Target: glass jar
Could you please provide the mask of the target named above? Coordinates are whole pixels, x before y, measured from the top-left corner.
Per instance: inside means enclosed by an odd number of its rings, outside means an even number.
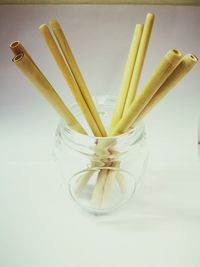
[[[67,182],[68,186],[68,191],[75,202],[84,209],[94,214],[103,214],[111,212],[120,207],[128,200],[132,197],[143,176],[147,161],[147,152],[145,128],[141,121],[124,134],[112,137],[95,137],[91,135],[84,135],[77,132],[70,128],[64,121],[60,121],[57,128],[55,139],[54,153],[57,159],[63,175]],[[115,101],[108,97],[100,97],[96,99],[95,103],[105,127],[109,125],[113,110]],[[86,130],[86,126],[83,122],[81,112],[76,104],[69,108]]]

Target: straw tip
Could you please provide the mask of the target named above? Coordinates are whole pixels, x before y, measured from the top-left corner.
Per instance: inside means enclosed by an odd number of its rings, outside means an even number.
[[[155,14],[153,13],[147,13],[146,18],[150,20],[150,19],[153,20],[154,20]]]
[[[51,21],[49,22],[51,27],[54,28],[60,28],[60,26],[57,20],[55,19],[51,19],[53,20],[49,20]]]
[[[13,63],[15,63],[19,61],[24,57],[24,53],[20,53],[16,55],[15,55],[13,59],[12,58]]]
[[[192,61],[197,62],[198,61],[198,57],[195,55],[190,53],[189,55],[188,53],[188,56]]]
[[[171,54],[175,55],[179,57],[183,55],[182,54],[181,51],[175,48],[171,48],[168,52],[170,54]]]
[[[41,24],[39,27],[40,32],[41,31],[44,30],[48,28],[47,24]]]
[[[139,29],[143,28],[144,24],[139,24],[139,23],[135,25],[135,28]]]
[[[9,46],[10,48],[14,48],[18,46],[20,43],[20,41],[14,41],[10,43]]]

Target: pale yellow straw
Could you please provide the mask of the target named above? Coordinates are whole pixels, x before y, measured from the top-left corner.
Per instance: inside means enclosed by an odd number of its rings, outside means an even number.
[[[35,86],[44,96],[48,101],[61,116],[67,123],[67,124],[75,130],[81,133],[86,134],[85,130],[83,128],[70,111],[65,105],[61,99],[52,86],[33,61],[27,55],[27,54],[20,53],[13,58],[13,62]]]
[[[138,53],[138,49],[139,47],[143,29],[143,25],[138,23],[135,27],[135,29],[129,53],[124,72],[119,94],[117,98],[110,126],[110,130],[111,129],[118,123],[122,116],[126,101],[132,76],[133,74],[136,58]]]
[[[72,92],[84,115],[91,129],[95,136],[102,136],[102,135],[88,107],[76,82],[73,77],[60,52],[55,41],[52,36],[46,24],[44,24],[39,27],[39,29],[55,60],[59,68],[68,84],[68,85]]]
[[[157,67],[147,83],[146,83],[141,92],[130,106],[127,112],[119,122],[114,129],[112,129],[109,133],[109,135],[118,135],[126,131],[134,122],[140,113],[156,92],[170,75],[176,67],[180,61],[182,55],[180,51],[176,49],[170,49],[161,61],[159,65]]]
[[[125,105],[123,115],[123,117],[126,113],[129,107],[133,101],[135,97],[137,90],[141,74],[148,46],[154,21],[154,14],[150,13],[148,13],[145,21],[141,39],[139,48],[137,56],[133,73],[128,94]]]
[[[197,62],[198,61],[197,57],[192,54],[186,54],[182,59],[178,65],[172,73],[167,79],[161,86],[159,89],[151,99],[139,115],[136,120],[137,121],[141,119],[158,103],[174,86],[190,71]]]
[[[78,85],[81,92],[82,96],[87,104],[90,111],[101,133],[101,136],[106,136],[107,134],[99,115],[99,114],[95,106],[84,79],[82,74],[79,68],[71,49],[65,36],[60,25],[56,19],[54,19],[50,21],[50,25],[52,29],[60,47],[67,62],[74,77]]]

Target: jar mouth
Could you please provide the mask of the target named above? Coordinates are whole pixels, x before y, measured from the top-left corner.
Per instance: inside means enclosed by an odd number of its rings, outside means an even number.
[[[63,120],[61,120],[58,125],[57,129],[56,134],[59,138],[60,142],[69,147],[74,151],[78,151],[82,154],[94,157],[94,150],[96,155],[101,155],[101,158],[103,161],[104,157],[108,157],[107,152],[111,147],[115,147],[120,152],[117,156],[119,157],[125,154],[132,149],[143,140],[145,139],[146,134],[144,125],[142,121],[138,122],[134,126],[124,133],[114,136],[98,137],[91,135],[85,135],[80,133],[73,129]],[[108,97],[98,97],[96,101],[97,108],[102,116],[102,121],[107,129],[110,122],[110,118],[113,112],[114,100]],[[73,104],[75,105],[71,105],[70,109],[81,123],[81,112],[77,104]],[[87,125],[82,125],[86,129]],[[99,160],[99,157],[95,158],[95,159]],[[97,146],[98,143],[101,146]]]
[[[142,120],[137,123],[131,128],[129,129],[125,132],[119,135],[99,137],[99,136],[90,135],[90,134],[87,135],[80,133],[69,126],[65,121],[61,119],[59,124],[62,128],[63,129],[65,134],[68,135],[72,135],[75,137],[83,139],[92,140],[114,140],[127,137],[133,135],[137,133],[141,133],[143,132],[144,124]]]
[[[142,120],[141,120],[134,125],[134,126],[129,128],[126,132],[119,134],[121,135],[107,136],[104,137],[100,136],[93,136],[91,130],[87,131],[87,132],[91,132],[86,135],[79,132],[78,132],[71,127],[62,119],[61,120],[59,124],[63,130],[63,134],[65,134],[68,136],[73,136],[81,139],[82,140],[86,140],[86,138],[89,142],[95,140],[113,140],[126,139],[127,137],[134,136],[137,134],[141,135],[144,131],[144,124]],[[99,96],[93,99],[97,108],[97,110],[101,113],[103,118],[101,118],[104,125],[106,124],[104,116],[107,112],[109,116],[109,120],[112,120],[111,119],[115,104],[115,100],[112,96],[106,95],[104,96]],[[77,103],[72,103],[74,104],[70,105],[70,109],[75,116],[77,117],[78,121],[81,120],[82,114],[79,108]],[[107,122],[107,127],[105,128],[109,128],[109,126],[110,122]]]

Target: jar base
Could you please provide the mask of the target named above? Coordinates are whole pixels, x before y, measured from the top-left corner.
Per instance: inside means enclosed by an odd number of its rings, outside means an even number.
[[[108,168],[103,168],[89,169],[79,172],[72,176],[68,183],[69,192],[73,200],[82,208],[88,212],[97,215],[101,215],[113,212],[124,204],[132,197],[136,189],[136,178],[130,173],[122,169]]]

